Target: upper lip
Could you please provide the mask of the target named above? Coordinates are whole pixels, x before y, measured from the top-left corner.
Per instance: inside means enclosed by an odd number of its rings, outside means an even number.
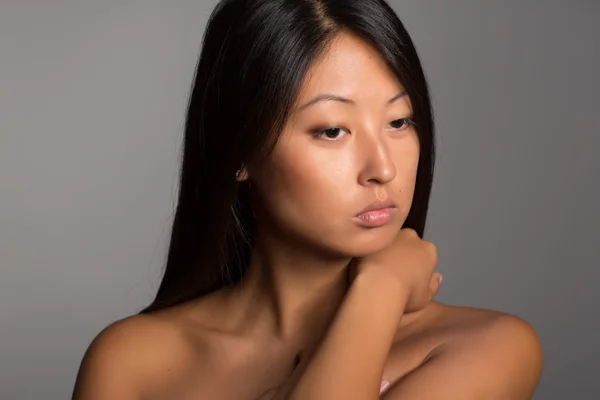
[[[366,212],[383,209],[386,208],[396,208],[396,205],[393,200],[394,199],[388,198],[384,201],[376,200],[369,204],[356,215],[359,215]]]

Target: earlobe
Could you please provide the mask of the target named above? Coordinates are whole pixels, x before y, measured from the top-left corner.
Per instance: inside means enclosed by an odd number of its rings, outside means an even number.
[[[248,179],[248,174],[246,169],[243,165],[241,168],[236,171],[235,175],[235,179],[239,182],[244,181]]]

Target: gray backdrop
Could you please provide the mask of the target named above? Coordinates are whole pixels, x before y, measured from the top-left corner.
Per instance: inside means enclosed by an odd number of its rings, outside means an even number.
[[[187,97],[205,24],[216,1],[185,0],[153,1],[2,0],[0,11],[0,363],[0,399],[64,399],[70,396],[79,362],[90,340],[106,325],[145,306],[157,288],[164,259],[177,186],[178,156]],[[426,237],[437,243],[445,280],[438,299],[451,304],[491,308],[516,314],[531,322],[541,336],[546,353],[545,372],[535,399],[600,399],[600,380],[594,376],[600,366],[598,270],[600,175],[599,73],[600,3],[593,0],[555,1],[396,0],[392,3],[414,38],[428,74],[437,115],[439,155]]]

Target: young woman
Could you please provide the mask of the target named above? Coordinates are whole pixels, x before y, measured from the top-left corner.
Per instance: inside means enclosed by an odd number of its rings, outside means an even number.
[[[426,81],[414,45],[398,18],[384,0],[225,0],[218,4],[207,26],[187,115],[179,195],[165,273],[154,302],[140,313],[111,324],[96,337],[83,358],[73,395],[76,400],[161,399],[283,400],[380,399],[483,399],[522,400],[531,397],[542,373],[542,351],[537,335],[528,323],[513,315],[488,310],[448,306],[433,300],[442,278],[435,270],[437,262],[436,247],[423,238],[434,166],[434,126]]]

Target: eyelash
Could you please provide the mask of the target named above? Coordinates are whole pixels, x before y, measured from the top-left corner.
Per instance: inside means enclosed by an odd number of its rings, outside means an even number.
[[[318,138],[324,135],[329,132],[337,130],[344,130],[340,127],[330,127],[332,128],[312,130],[313,138]],[[400,118],[392,121],[392,123],[396,122],[401,121],[403,122],[403,126],[395,129],[402,130],[407,129],[411,126],[416,126],[416,123],[410,118]],[[331,141],[335,141],[338,139],[331,139],[323,138],[323,140]]]

